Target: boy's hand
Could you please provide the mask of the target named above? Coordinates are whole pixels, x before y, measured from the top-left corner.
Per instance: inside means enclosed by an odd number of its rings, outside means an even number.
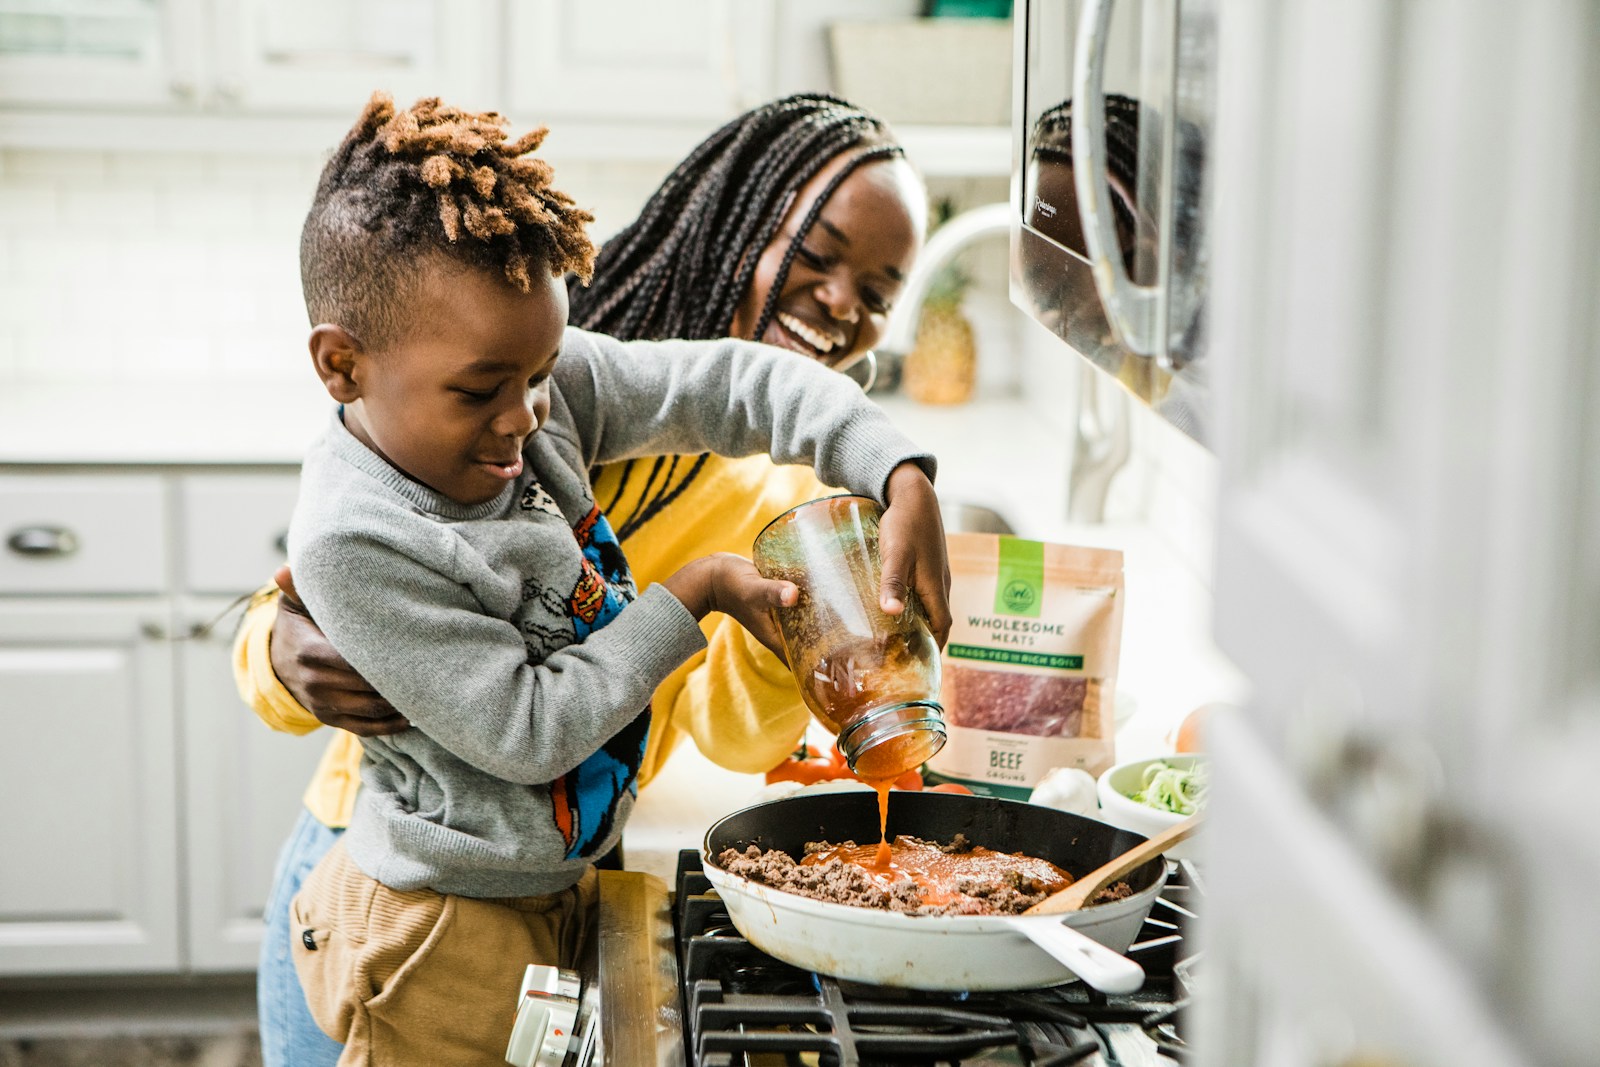
[[[916,594],[937,644],[942,648],[953,624],[948,602],[951,580],[940,508],[931,483],[919,466],[908,462],[900,464],[891,472],[886,489],[887,507],[880,523],[879,547],[882,570],[880,605],[887,614],[898,615],[904,611],[907,590]]]
[[[289,567],[281,566],[273,578],[282,592],[269,643],[269,656],[273,671],[295,699],[322,723],[363,737],[398,733],[409,728],[410,723],[385,700],[334,649],[297,596]]]
[[[783,662],[787,663],[780,633],[773,613],[775,608],[793,606],[798,602],[799,590],[793,582],[762,578],[750,560],[730,553],[720,553],[692,561],[662,582],[698,620],[712,611],[720,611],[734,618]]]

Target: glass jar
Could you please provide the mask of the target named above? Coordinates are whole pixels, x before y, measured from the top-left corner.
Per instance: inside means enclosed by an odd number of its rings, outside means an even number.
[[[852,771],[866,779],[888,780],[923,763],[943,746],[947,735],[940,702],[940,655],[915,595],[908,592],[905,611],[898,616],[885,613],[878,604],[882,573],[877,540],[882,509],[870,498],[841,494],[796,506],[769,523],[754,542],[753,561],[763,577],[791,581],[800,589],[797,605],[775,610],[790,668],[805,704],[815,717],[837,735],[840,750]]]

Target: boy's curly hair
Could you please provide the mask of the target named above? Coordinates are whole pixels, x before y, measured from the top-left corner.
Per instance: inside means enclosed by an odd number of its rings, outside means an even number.
[[[331,322],[344,327],[366,346],[382,346],[402,328],[404,304],[427,261],[435,253],[468,267],[495,272],[526,293],[536,270],[590,277],[596,252],[584,229],[594,218],[551,184],[552,170],[546,162],[526,155],[539,147],[548,130],[541,126],[508,143],[505,117],[495,112],[469,113],[429,97],[399,111],[388,93],[375,93],[324,169],[302,231],[300,250],[303,292],[312,324]]]

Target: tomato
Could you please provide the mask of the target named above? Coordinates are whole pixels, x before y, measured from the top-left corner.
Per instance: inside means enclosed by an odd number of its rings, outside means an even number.
[[[851,771],[836,743],[826,755],[813,745],[806,745],[793,756],[766,772],[765,779],[768,784],[785,781],[794,781],[806,785],[829,780],[848,779],[870,782]],[[891,787],[906,790],[920,790],[924,786],[920,770],[911,769],[893,780]]]
[[[920,770],[914,768],[905,772],[893,781],[893,788],[916,791],[924,789],[924,783]]]
[[[928,787],[928,791],[965,795],[973,795],[973,791],[967,787],[953,782],[947,782]]]
[[[793,756],[766,772],[765,779],[768,784],[784,781],[794,781],[806,784],[852,776],[841,758],[836,762],[831,756],[810,745],[806,745]]]

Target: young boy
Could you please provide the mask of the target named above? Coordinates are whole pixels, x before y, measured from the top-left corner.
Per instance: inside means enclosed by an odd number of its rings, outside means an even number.
[[[346,1045],[340,1064],[500,1064],[525,964],[572,965],[596,881],[590,861],[614,845],[630,812],[654,687],[705,642],[696,621],[713,610],[728,613],[774,650],[780,647],[769,611],[798,595],[792,584],[761,579],[747,560],[727,555],[700,558],[636,597],[626,562],[587,481],[590,467],[629,456],[710,451],[810,462],[823,481],[883,500],[884,606],[897,611],[914,588],[941,635],[948,625],[943,535],[928,473],[933,467],[848,380],[801,356],[744,342],[620,342],[566,327],[565,272],[587,276],[594,252],[583,231],[590,217],[549,185],[549,167],[529,157],[543,130],[507,144],[500,115],[465,113],[428,99],[403,112],[376,95],[325,169],[302,234],[302,270],[315,368],[340,409],[307,455],[289,544],[299,594],[336,648],[414,727],[400,734],[364,739],[363,790],[349,830],[292,902],[295,963],[319,1027]]]

